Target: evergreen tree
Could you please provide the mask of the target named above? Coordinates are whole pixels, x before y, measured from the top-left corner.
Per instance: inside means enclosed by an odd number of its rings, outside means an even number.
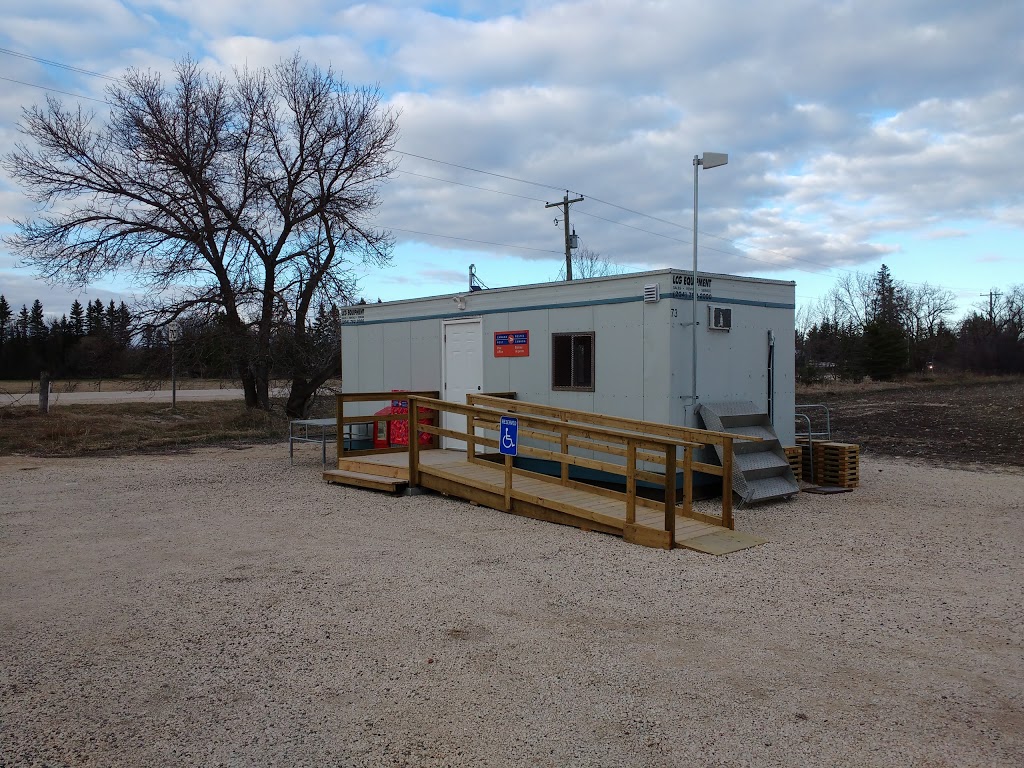
[[[112,298],[104,312],[104,327],[108,335],[116,339],[117,317],[117,308]]]
[[[909,357],[906,333],[901,322],[901,290],[894,281],[888,267],[883,264],[874,278],[873,285],[874,290],[869,309],[869,317],[863,331],[864,368],[871,377],[878,380],[889,380],[905,372]]]
[[[21,340],[27,340],[29,335],[29,312],[27,306],[23,304],[16,322],[16,337]]]
[[[0,347],[3,347],[5,341],[9,338],[10,326],[13,316],[13,312],[4,295],[0,294]]]
[[[112,333],[118,345],[123,349],[129,347],[131,340],[131,329],[132,317],[130,311],[124,301],[121,301],[120,305],[115,312],[113,321]]]
[[[45,318],[43,306],[40,300],[36,299],[33,303],[30,313],[28,323],[28,336],[34,339],[44,339],[48,334],[48,330]]]
[[[73,303],[70,314],[71,332],[75,338],[80,338],[85,335],[85,311],[80,302],[76,299]]]
[[[104,325],[104,308],[101,300],[96,298],[95,302],[88,302],[85,317],[85,331],[87,336],[98,336],[103,333]]]

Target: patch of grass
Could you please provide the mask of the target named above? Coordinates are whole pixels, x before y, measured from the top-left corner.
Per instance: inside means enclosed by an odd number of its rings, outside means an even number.
[[[960,372],[946,373],[913,374],[893,381],[884,382],[867,379],[855,382],[843,381],[831,381],[817,382],[813,384],[797,383],[796,388],[797,401],[809,402],[806,398],[816,395],[858,395],[889,391],[903,391],[914,389],[926,388],[987,386],[995,384],[1019,381],[1019,377],[1004,375],[984,375]]]
[[[0,455],[21,454],[40,456],[77,456],[93,454],[120,454],[181,449],[204,444],[247,443],[287,439],[288,421],[279,402],[271,413],[247,409],[242,401],[184,402],[174,411],[167,407],[145,404],[83,405],[51,409],[49,414],[42,416],[35,407],[0,408]]]

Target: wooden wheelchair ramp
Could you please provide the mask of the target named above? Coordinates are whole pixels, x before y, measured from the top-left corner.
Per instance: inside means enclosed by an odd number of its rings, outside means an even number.
[[[505,494],[505,471],[503,465],[494,462],[470,463],[464,452],[431,450],[420,452],[419,486],[446,495],[463,499],[476,504],[538,520],[621,536],[629,542],[651,547],[668,548],[669,542],[662,511],[643,507],[636,508],[634,524],[626,523],[626,501],[608,497],[595,490],[562,486],[557,479],[531,473],[517,473],[507,501]],[[344,460],[346,469],[324,471],[324,481],[369,489],[398,492],[408,487],[407,455],[391,454],[387,456]],[[709,523],[686,518],[679,510],[675,519],[674,546],[713,554],[723,554],[759,544],[762,540]]]
[[[409,396],[409,414],[418,414],[418,424],[409,423],[410,434],[417,430],[421,438],[412,440],[412,450],[377,452],[349,452],[338,457],[338,469],[325,471],[323,477],[326,482],[397,492],[409,487],[420,487],[487,507],[536,519],[621,536],[631,543],[660,548],[682,547],[713,554],[723,554],[763,543],[762,539],[736,533],[717,519],[692,512],[692,442],[589,425],[582,426],[519,413],[521,435],[531,441],[533,446],[521,445],[521,453],[562,463],[562,476],[551,476],[513,467],[512,457],[477,452],[497,448],[497,439],[486,435],[495,428],[502,411],[493,408],[461,405],[427,397]],[[626,493],[571,480],[565,470],[571,464],[625,472]],[[422,435],[445,436],[460,438],[468,444],[468,452],[421,447]],[[467,431],[457,432],[435,426],[441,419],[422,417],[429,412],[455,412],[467,416]],[[637,480],[662,482],[665,499],[655,501],[636,495]],[[590,457],[603,450],[621,457],[619,464],[612,464],[566,451],[569,445],[591,449]],[[683,502],[677,506],[675,483],[665,481],[666,476],[675,479],[677,464],[684,470]],[[659,460],[667,470],[661,476],[645,468]],[[563,447],[560,452],[542,448],[546,441]]]

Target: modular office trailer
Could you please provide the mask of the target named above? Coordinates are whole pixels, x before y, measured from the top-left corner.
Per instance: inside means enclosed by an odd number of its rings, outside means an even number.
[[[702,426],[694,411],[701,402],[752,401],[770,415],[782,445],[794,444],[794,313],[795,283],[698,272],[696,327],[692,322],[691,273],[676,269],[571,281],[462,292],[449,295],[350,307],[342,311],[343,386],[345,391],[439,390],[445,399],[462,403],[469,392],[514,392],[520,400],[630,418],[695,427]]]

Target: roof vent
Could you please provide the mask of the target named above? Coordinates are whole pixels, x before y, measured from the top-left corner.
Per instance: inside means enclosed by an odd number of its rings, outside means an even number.
[[[644,303],[657,303],[660,299],[660,284],[654,283],[656,284],[649,284],[644,286],[643,299]]]

